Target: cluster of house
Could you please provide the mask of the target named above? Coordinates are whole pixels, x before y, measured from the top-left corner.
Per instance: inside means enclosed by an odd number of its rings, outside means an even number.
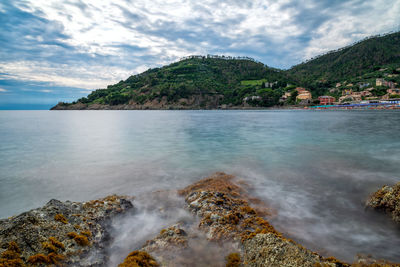
[[[391,81],[387,81],[382,78],[378,78],[377,80],[376,78],[376,86],[381,86],[390,87],[388,88],[394,89],[396,84],[397,83],[395,83]]]
[[[373,95],[372,91],[376,88],[374,87],[369,87],[370,83],[365,82],[361,82],[357,84],[360,89],[367,88],[361,91],[354,91],[351,89],[346,89],[342,91],[342,94],[337,103],[335,98],[331,96],[323,96],[317,97],[321,105],[329,105],[345,103],[352,102],[358,103],[364,101],[377,100],[377,97]],[[400,88],[395,88],[397,84],[390,81],[386,81],[379,77],[376,81],[376,86],[382,86],[389,87],[386,94],[381,97],[382,100],[387,100],[391,98],[395,95],[400,95]],[[298,93],[296,99],[298,104],[307,104],[311,103],[312,99],[311,92],[302,87],[298,87],[295,89]],[[286,92],[281,98],[281,102],[285,101],[291,96],[291,92]],[[345,85],[349,87],[353,87],[354,85],[350,83]],[[339,83],[335,85],[337,88],[343,85]],[[334,89],[330,91],[333,92],[339,89]]]
[[[374,95],[370,92],[375,89],[372,87],[370,88],[368,88],[362,91],[354,91],[351,89],[346,89],[342,91],[342,96],[338,98],[339,102],[339,103],[348,102],[359,102],[363,100],[364,99],[362,98],[367,99],[370,97],[375,98],[371,96]]]
[[[363,101],[377,100],[377,97],[373,95],[372,91],[375,90],[375,87],[369,87],[371,83],[365,82],[359,82],[357,84],[360,90],[365,89],[361,91],[354,91],[351,89],[344,89],[341,96],[339,98],[337,103],[335,97],[329,96],[319,96],[318,98],[320,105],[330,105],[348,103],[350,102],[355,103],[359,103]],[[384,96],[380,97],[381,100],[387,100],[393,98],[396,94],[396,96],[400,95],[400,88],[395,88],[397,84],[393,82],[384,80],[383,78],[377,78],[376,81],[376,85],[377,87],[381,86],[388,87],[387,92]],[[312,103],[312,93],[305,88],[301,87],[294,88],[297,92],[296,103],[302,105],[307,105]],[[351,83],[347,84],[336,83],[336,88],[334,88],[329,91],[333,93],[337,92],[342,85],[348,87],[354,88],[354,84]],[[286,102],[292,95],[292,91],[288,91],[283,94],[280,99],[280,102]],[[246,102],[250,100],[257,100],[261,99],[260,96],[250,96],[244,98],[243,101]],[[278,82],[270,83],[266,82],[265,87],[271,87]]]
[[[298,87],[294,89],[297,91],[296,102],[298,102],[301,104],[310,104],[312,100],[312,96],[311,92],[302,87]],[[285,95],[281,95],[280,102],[284,102],[289,98],[290,98],[292,94],[291,92],[287,92],[283,94]]]

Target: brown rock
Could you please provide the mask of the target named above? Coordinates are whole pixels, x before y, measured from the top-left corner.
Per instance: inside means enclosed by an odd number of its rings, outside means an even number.
[[[391,215],[392,219],[400,224],[400,182],[395,185],[391,186],[384,186],[370,196],[366,203],[366,205],[375,209],[383,211]]]

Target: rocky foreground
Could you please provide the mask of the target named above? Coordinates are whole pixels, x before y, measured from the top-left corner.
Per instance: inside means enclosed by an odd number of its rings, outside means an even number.
[[[186,201],[186,208],[199,218],[198,224],[194,227],[180,222],[162,230],[154,239],[147,241],[141,250],[132,252],[120,266],[230,266],[252,266],[256,267],[267,266],[275,267],[282,266],[369,266],[400,266],[400,265],[383,261],[379,261],[366,257],[360,257],[356,262],[351,264],[340,261],[333,257],[323,257],[317,253],[309,250],[278,232],[265,218],[274,213],[266,205],[257,199],[251,198],[246,189],[246,185],[238,182],[233,176],[222,173],[217,173],[212,176],[204,179],[178,192]],[[218,252],[223,255],[224,262],[213,261],[213,264],[195,263],[190,259],[200,252],[191,244],[202,243],[201,233],[203,232],[208,243],[202,245],[211,246],[216,245],[224,248]],[[207,255],[202,255],[202,260]],[[183,254],[187,257],[179,257]]]
[[[266,219],[276,213],[259,200],[251,197],[247,185],[239,181],[233,176],[222,173],[217,173],[177,192],[185,200],[185,208],[193,214],[196,220],[180,221],[166,227],[157,235],[143,244],[142,248],[131,252],[119,266],[123,267],[138,266],[230,266],[339,266],[400,266],[400,265],[366,258],[358,260],[352,264],[342,262],[332,257],[324,257],[302,246],[276,230]],[[52,200],[43,207],[0,221],[0,266],[110,266],[106,251],[112,239],[110,228],[111,222],[116,217],[135,212],[132,198],[117,196],[111,196],[106,198],[83,203]],[[391,189],[385,187],[376,193],[376,197],[370,202],[377,207],[381,206],[398,208],[399,185]],[[393,200],[391,195],[397,196],[397,201]]]
[[[113,218],[129,211],[133,211],[133,206],[129,198],[118,196],[110,196],[106,198],[83,203],[75,202],[61,202],[57,200],[51,200],[44,207],[26,212],[11,218],[0,220],[0,266],[10,267],[17,266],[40,266],[51,265],[90,266],[105,266],[107,262],[105,250],[111,239],[109,229],[110,223]]]

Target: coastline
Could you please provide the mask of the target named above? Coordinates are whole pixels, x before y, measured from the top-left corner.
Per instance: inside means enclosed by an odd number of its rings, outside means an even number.
[[[203,108],[196,106],[167,105],[160,107],[161,106],[141,105],[105,105],[95,104],[89,105],[80,103],[74,104],[59,104],[49,109],[52,110],[116,110],[311,110],[315,111],[338,110],[400,110],[400,104],[388,104],[375,105],[355,105],[351,106],[347,105],[337,106],[338,105],[324,106],[281,106],[263,107],[241,106],[215,106]]]

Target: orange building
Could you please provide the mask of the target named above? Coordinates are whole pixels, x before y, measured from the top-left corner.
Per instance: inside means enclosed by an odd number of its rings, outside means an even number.
[[[335,98],[331,96],[322,96],[318,97],[319,100],[321,105],[331,105],[335,102]]]

